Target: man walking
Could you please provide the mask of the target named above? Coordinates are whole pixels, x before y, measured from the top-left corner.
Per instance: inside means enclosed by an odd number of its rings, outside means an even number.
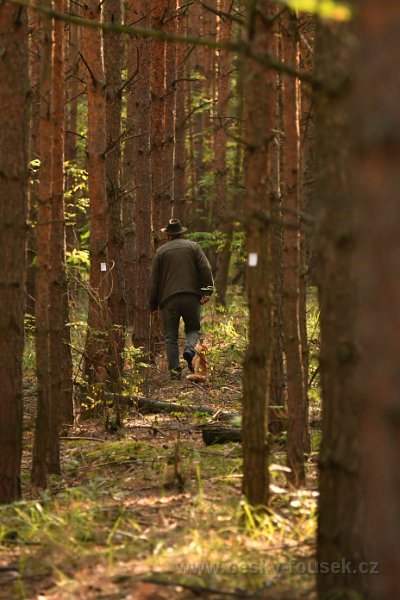
[[[180,379],[182,369],[179,363],[179,354],[178,337],[180,318],[184,320],[186,340],[183,356],[187,362],[189,370],[193,371],[192,360],[195,355],[195,346],[200,335],[200,306],[208,302],[214,288],[213,278],[209,262],[200,246],[195,242],[183,238],[183,233],[187,230],[178,219],[171,219],[166,227],[160,230],[167,235],[168,241],[157,250],[153,262],[150,283],[149,305],[152,312],[161,308],[165,343],[169,370],[172,379]]]

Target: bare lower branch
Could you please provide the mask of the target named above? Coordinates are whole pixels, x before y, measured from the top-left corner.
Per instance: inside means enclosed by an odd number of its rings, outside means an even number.
[[[260,54],[253,51],[250,43],[243,40],[238,42],[230,41],[216,41],[212,39],[181,35],[170,33],[163,30],[159,30],[134,26],[129,26],[121,24],[100,22],[73,15],[69,15],[58,11],[53,10],[46,6],[33,3],[28,0],[6,0],[10,3],[27,7],[45,14],[51,18],[66,21],[81,26],[96,28],[100,28],[107,31],[112,31],[170,42],[189,44],[218,49],[224,49],[238,54],[254,60],[266,67],[271,68],[295,77],[315,87],[321,88],[321,81],[309,73],[299,71],[295,68],[289,65],[284,64],[280,61],[266,54]]]

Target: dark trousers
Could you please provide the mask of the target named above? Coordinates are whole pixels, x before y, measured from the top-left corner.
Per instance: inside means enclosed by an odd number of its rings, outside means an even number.
[[[179,293],[169,298],[161,308],[163,324],[163,328],[167,357],[169,370],[172,371],[180,370],[179,363],[179,352],[178,337],[180,318],[184,320],[186,339],[185,350],[194,353],[194,348],[200,335],[200,297],[194,294],[188,293]]]

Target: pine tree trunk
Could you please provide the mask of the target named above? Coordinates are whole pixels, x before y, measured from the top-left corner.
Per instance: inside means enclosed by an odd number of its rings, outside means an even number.
[[[83,28],[83,55],[86,66],[87,95],[88,99],[88,141],[87,148],[89,196],[90,204],[90,284],[88,314],[88,329],[85,350],[85,375],[89,384],[104,383],[106,374],[107,332],[109,324],[107,305],[107,297],[110,285],[110,265],[108,261],[107,242],[107,207],[105,162],[106,142],[106,106],[104,86],[104,70],[102,37],[101,30],[96,28]],[[101,1],[91,0],[85,6],[84,17],[96,22],[101,20]]]
[[[175,137],[176,94],[176,44],[170,42],[166,44],[165,62],[166,60],[165,87],[165,115],[164,145],[163,186],[163,190],[161,222],[165,224],[172,216],[174,212],[174,159]],[[177,28],[177,0],[169,0],[166,15],[166,31],[172,34],[176,34]]]
[[[174,217],[180,219],[183,223],[185,220],[186,180],[186,121],[185,98],[185,46],[182,44],[177,44],[176,51],[176,79],[175,83],[176,97],[175,139],[174,168]],[[185,18],[183,14],[183,7],[179,5],[178,10],[177,32],[180,36],[185,34]]]
[[[0,376],[1,382],[0,409],[0,504],[18,500],[21,495],[20,475],[22,451],[22,368],[24,337],[24,309],[25,299],[27,211],[28,207],[28,156],[29,128],[28,33],[26,9],[3,2],[0,6],[0,46],[2,50],[0,58],[0,128],[2,139],[0,146],[0,289]]]
[[[135,217],[137,236],[136,240],[137,270],[136,288],[135,292],[136,300],[136,306],[134,324],[134,342],[136,346],[144,348],[146,355],[150,349],[150,313],[148,305],[148,283],[150,275],[152,248],[151,225],[152,220],[151,187],[151,164],[152,156],[150,150],[150,124],[151,105],[150,86],[151,44],[150,40],[141,40],[141,58],[139,69],[136,94],[137,94],[138,120],[137,157],[134,169],[137,193],[137,199],[135,209]],[[149,21],[148,16],[150,12],[148,0],[143,0],[141,6],[142,14]]]
[[[299,202],[299,83],[294,77],[284,76],[283,83],[284,163],[284,186],[283,202],[286,208],[293,212],[285,215],[285,221],[288,226],[283,227],[283,305],[284,349],[286,357],[288,409],[287,459],[290,470],[289,480],[297,487],[305,484],[305,453],[307,449],[305,442],[308,436],[308,407],[305,401],[305,374],[303,368],[302,342],[300,332],[300,280],[301,268]],[[296,16],[289,14],[283,25],[283,59],[286,64],[296,66],[298,62],[298,49]]]
[[[270,384],[269,427],[269,432],[278,436],[286,428],[285,399],[285,384],[283,358],[283,319],[282,312],[283,244],[282,211],[281,190],[282,146],[281,134],[277,133],[271,147],[270,175],[271,187],[271,216],[273,221],[271,225],[271,274],[273,290],[272,339],[272,358]],[[275,130],[280,133],[283,127],[282,110],[282,79],[279,73],[275,73],[274,84],[270,98],[274,105],[274,114]],[[281,36],[277,34],[279,30],[278,20],[276,20],[271,32],[273,36],[272,45],[272,52],[281,58]],[[274,8],[274,14],[280,9]]]
[[[358,8],[356,23],[358,37],[357,58],[354,71],[355,87],[351,113],[355,144],[352,165],[356,176],[354,188],[356,195],[358,241],[355,268],[359,294],[357,325],[359,349],[356,378],[355,401],[351,404],[356,417],[361,415],[361,452],[365,482],[366,522],[357,521],[347,535],[353,534],[352,542],[368,541],[368,558],[379,568],[379,575],[371,575],[363,583],[367,589],[364,596],[379,600],[400,598],[400,581],[399,576],[400,556],[398,543],[400,526],[399,493],[399,367],[400,345],[398,326],[400,310],[400,282],[398,277],[400,205],[399,200],[400,118],[399,95],[400,75],[397,63],[399,43],[399,4],[385,0],[377,4],[367,0],[355,3]],[[360,495],[354,495],[354,502],[360,507]],[[350,465],[357,467],[357,453]],[[360,581],[357,590],[365,590]]]
[[[69,165],[76,161],[78,132],[78,101],[81,90],[82,84],[79,80],[79,63],[80,29],[78,26],[70,24],[68,40],[66,52],[66,92],[65,141],[65,146],[64,150],[65,160]],[[77,235],[76,230],[77,210],[74,201],[74,196],[68,198],[66,205],[68,214],[71,215],[66,224],[66,240],[67,250],[70,251],[77,246]],[[67,195],[73,184],[73,179],[67,173],[65,187]],[[79,8],[73,4],[73,0],[69,0],[69,9],[79,13]]]
[[[232,63],[231,52],[219,50],[217,61],[217,113],[214,120],[215,177],[215,199],[217,214],[217,225],[219,230],[224,236],[224,243],[222,249],[217,256],[217,263],[215,283],[216,287],[218,304],[225,305],[228,282],[228,275],[231,252],[232,228],[227,219],[227,213],[228,201],[227,197],[228,191],[227,139],[227,133],[229,122],[230,74]],[[220,18],[218,20],[218,42],[229,42],[231,35],[231,26],[232,22],[229,17]],[[232,5],[231,0],[219,0],[218,10],[229,15]]]
[[[141,112],[137,107],[137,92],[141,79],[139,72],[140,66],[143,59],[141,51],[141,39],[134,36],[128,36],[126,47],[126,56],[127,71],[125,88],[126,96],[126,110],[125,129],[126,133],[123,150],[122,181],[123,196],[122,201],[122,230],[124,237],[124,243],[123,247],[126,303],[126,323],[132,331],[135,316],[136,294],[136,231],[135,218],[136,182],[134,177],[136,161],[138,160],[137,150],[138,140],[137,121]],[[127,3],[125,19],[127,25],[141,22],[141,5],[135,0],[131,0]]]
[[[111,289],[108,298],[109,317],[108,336],[109,345],[108,352],[108,380],[111,391],[118,392],[121,388],[121,379],[123,371],[124,329],[126,321],[125,311],[125,289],[123,255],[123,248],[124,240],[122,232],[121,207],[120,164],[121,152],[121,120],[122,98],[121,94],[122,78],[122,43],[121,36],[118,32],[104,31],[104,48],[106,91],[106,157],[105,161],[108,216],[108,258],[110,266]],[[108,0],[104,6],[104,21],[110,23],[121,23],[121,4],[119,0]]]
[[[60,430],[63,399],[63,385],[65,366],[63,362],[64,354],[64,294],[66,289],[64,207],[64,114],[65,96],[64,71],[64,23],[60,20],[54,22],[52,97],[52,137],[53,141],[52,152],[52,217],[50,237],[50,261],[51,271],[49,312],[50,392],[48,472],[57,474],[61,473],[60,460]],[[54,8],[60,12],[64,11],[64,0],[55,0]],[[70,382],[72,379],[72,370],[69,374]]]
[[[270,259],[270,234],[267,220],[262,216],[262,212],[268,210],[269,184],[266,175],[269,171],[270,155],[269,141],[273,124],[274,105],[270,101],[274,80],[269,71],[255,61],[249,59],[244,62],[245,131],[246,150],[245,165],[245,188],[246,248],[248,255],[247,281],[249,312],[249,341],[244,363],[243,380],[243,425],[242,429],[243,449],[243,491],[250,504],[267,504],[269,495],[268,450],[267,446],[269,385],[271,362],[271,345],[272,297]],[[269,0],[259,0],[256,13],[249,12],[249,42],[254,52],[269,54],[271,47],[271,36],[266,25],[271,7]]]
[[[49,320],[50,290],[50,227],[52,220],[51,198],[52,158],[52,68],[52,22],[47,16],[43,16],[42,25],[41,66],[40,89],[41,98],[40,115],[40,140],[39,144],[40,158],[40,175],[37,224],[37,253],[35,313],[36,325],[36,369],[38,388],[36,424],[31,476],[33,485],[40,487],[46,487],[47,481],[47,464],[49,444],[50,384],[49,367],[50,363]]]
[[[165,129],[165,97],[166,91],[165,87],[166,69],[165,59],[166,55],[166,43],[160,40],[152,39],[151,44],[151,150],[152,190],[151,194],[152,200],[152,217],[154,246],[156,250],[161,242],[161,227],[166,225],[162,219],[165,213],[162,203],[164,178],[163,168]],[[151,25],[154,30],[164,30],[164,21],[166,10],[168,6],[168,0],[162,0],[154,6],[151,15]]]
[[[354,381],[357,358],[357,343],[355,331],[356,303],[353,254],[355,241],[354,204],[350,187],[350,160],[349,77],[353,40],[344,24],[326,23],[320,25],[316,50],[316,75],[321,78],[327,88],[316,95],[316,141],[318,210],[317,221],[321,343],[320,361],[322,394],[322,438],[319,460],[318,550],[317,559],[330,565],[343,560],[350,561],[358,572],[318,572],[317,579],[319,597],[334,596],[346,589],[346,596],[365,593],[363,575],[358,567],[364,559],[363,539],[365,526],[364,515],[364,501],[361,480],[360,443],[359,435],[361,404]],[[371,385],[370,372],[367,385]]]
[[[40,116],[40,63],[41,65],[40,52],[41,35],[40,26],[40,14],[33,9],[28,9],[28,16],[30,33],[29,38],[29,76],[31,88],[30,123],[29,162],[35,165],[29,187],[29,222],[33,224],[36,223],[37,216],[38,194],[38,164],[31,162],[39,160],[39,138]],[[34,316],[35,312],[35,294],[36,266],[35,266],[37,250],[36,241],[36,228],[30,225],[27,238],[27,276],[26,289],[27,293],[26,308],[26,313],[30,315]]]

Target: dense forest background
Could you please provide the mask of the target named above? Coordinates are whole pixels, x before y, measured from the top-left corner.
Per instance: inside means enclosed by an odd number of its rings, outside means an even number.
[[[388,1],[361,0],[348,4],[327,0],[274,2],[270,0],[88,0],[82,4],[73,0],[2,0],[0,4],[0,500],[0,580],[6,598],[174,598],[211,597],[393,599],[399,596],[398,386],[400,290],[398,280],[400,82],[397,66],[400,8]],[[164,240],[161,231],[171,217],[180,219],[207,254],[215,276],[214,299],[203,313],[203,336],[208,347],[206,384],[200,386],[184,380],[171,384],[167,376],[160,319],[148,308],[148,285],[152,256]]]

